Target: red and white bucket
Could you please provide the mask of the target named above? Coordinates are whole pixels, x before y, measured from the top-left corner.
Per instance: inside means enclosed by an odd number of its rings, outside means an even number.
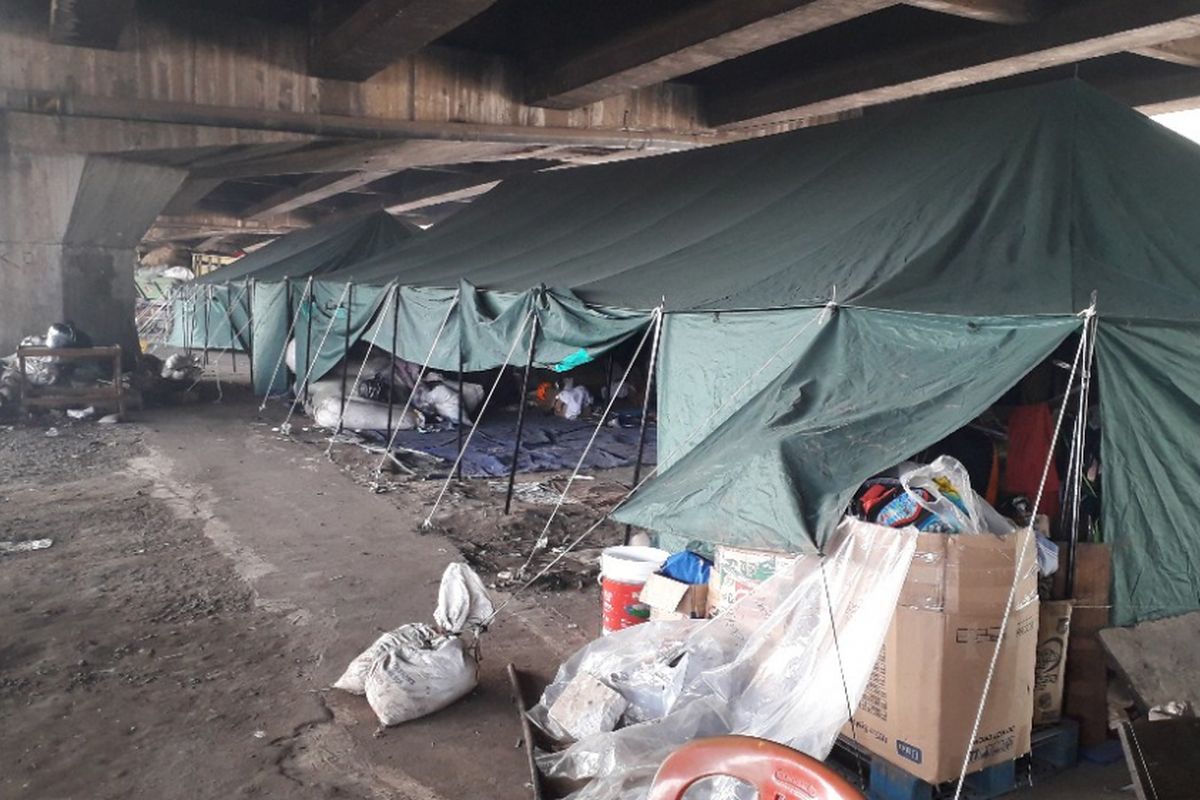
[[[649,576],[658,570],[670,555],[667,551],[656,548],[643,546],[617,546],[604,549],[601,555],[602,633],[606,634],[648,621],[649,608],[640,603],[640,592]]]

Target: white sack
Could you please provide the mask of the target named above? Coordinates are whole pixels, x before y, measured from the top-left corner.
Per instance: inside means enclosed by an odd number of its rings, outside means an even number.
[[[570,387],[559,392],[556,399],[565,406],[564,418],[571,420],[577,419],[581,414],[584,407],[592,404],[593,398],[587,387],[580,385]]]
[[[431,627],[421,624],[412,624],[397,630],[405,632],[397,646],[385,647],[372,663],[365,681],[365,691],[368,702],[382,725],[391,726],[415,719],[446,707],[467,694],[477,685],[478,665],[461,638],[439,634]]]
[[[351,430],[388,430],[388,405],[360,398],[349,398],[346,402],[342,427]],[[324,428],[336,429],[343,414],[339,388],[338,393],[314,398],[312,406],[312,417],[317,425]],[[402,406],[395,406],[393,410],[393,425],[396,430],[412,430],[424,423],[419,412],[410,408],[401,416]]]
[[[452,563],[444,571],[439,588],[438,604],[434,614],[435,623],[442,629],[450,633],[459,634],[469,626],[483,626],[493,614],[494,608],[486,589],[477,574],[464,563]]]
[[[434,414],[448,420],[455,421],[459,420],[459,409],[458,394],[456,390],[442,384],[433,385],[421,384],[413,388],[413,405],[427,414]],[[464,384],[464,402],[467,406],[463,410],[461,419],[464,425],[472,425],[473,421],[469,410],[470,406],[467,395],[467,388],[474,384]]]
[[[493,614],[493,605],[477,575],[465,564],[453,563],[443,572],[435,618],[438,628],[419,623],[407,624],[383,635],[351,662],[334,687],[356,694],[364,694],[382,724],[391,726],[437,711],[468,693],[478,684],[478,665],[475,655],[458,633],[469,626],[479,627]]]

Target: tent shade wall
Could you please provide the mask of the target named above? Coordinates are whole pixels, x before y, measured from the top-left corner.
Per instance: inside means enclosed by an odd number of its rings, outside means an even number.
[[[815,327],[795,361],[757,393],[746,398],[722,424],[637,494],[614,515],[617,520],[701,541],[775,550],[812,551],[830,536],[861,482],[932,444],[975,418],[1082,325],[1077,317],[966,317],[846,308],[827,316],[815,309],[772,312],[782,328]],[[697,421],[711,414],[711,399],[701,396],[695,407]],[[723,335],[712,329],[708,342],[715,347]]]
[[[287,234],[229,264],[196,279],[198,283],[223,284],[250,278],[260,281],[277,281],[286,278],[331,273],[396,247],[421,232],[414,225],[382,211],[375,211],[368,214],[330,221]]]
[[[379,300],[388,285],[402,286],[397,351],[421,363],[449,309],[447,329],[431,361],[438,369],[455,369],[460,349],[469,370],[497,364],[532,311],[547,332],[536,353],[539,364],[555,364],[578,346],[591,355],[641,325],[661,302],[669,313],[662,366],[660,452],[676,462],[622,513],[648,527],[696,535],[801,546],[821,535],[854,482],[933,441],[977,412],[1079,322],[1075,316],[1097,296],[1102,362],[1113,363],[1123,341],[1107,327],[1156,342],[1137,353],[1140,380],[1167,398],[1194,438],[1197,420],[1168,388],[1182,381],[1170,342],[1200,333],[1200,148],[1077,80],[916,106],[845,123],[665,156],[581,169],[540,172],[509,180],[445,222],[380,254],[319,275],[314,331],[350,282],[355,286],[351,342],[387,322],[394,306]],[[1137,430],[1128,388],[1102,398],[1106,480],[1104,503],[1113,542],[1123,541],[1116,560],[1118,619],[1141,619],[1200,604],[1200,576],[1185,578],[1149,560],[1146,552],[1189,553],[1200,538],[1200,527],[1135,491],[1154,476],[1112,476],[1168,457],[1180,475],[1200,473],[1195,449],[1169,449],[1151,437],[1109,433],[1114,425]],[[770,328],[795,329],[833,298],[840,309],[835,321],[784,349],[782,362],[751,375],[790,335]],[[939,353],[961,353],[935,376],[911,362],[926,351],[910,332],[920,330],[946,345]],[[723,421],[712,405],[746,379],[759,394]],[[315,362],[320,375],[345,351],[344,331],[335,331]],[[720,312],[722,335],[706,336],[704,325],[674,319],[687,312]],[[879,405],[841,407],[870,389],[890,393]],[[713,435],[686,452],[693,428],[719,424]],[[776,315],[731,324],[732,312]],[[292,281],[293,309],[303,284]]]

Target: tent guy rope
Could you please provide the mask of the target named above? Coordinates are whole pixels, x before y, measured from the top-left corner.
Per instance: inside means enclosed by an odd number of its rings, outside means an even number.
[[[970,735],[967,739],[962,766],[952,800],[960,800],[970,764],[972,747],[979,733],[988,696],[1011,615],[1018,587],[1026,559],[1026,555],[1034,541],[1036,534],[1031,520],[1026,529],[1029,533],[1020,549],[1003,616],[1001,622]],[[1092,319],[1095,315],[1095,301],[1089,308],[1080,313],[1084,323],[1068,380],[1068,398],[1085,353],[1091,352],[1088,343]],[[1065,399],[1060,407],[1051,441],[1051,445],[1044,466],[1031,513],[1036,516],[1042,500],[1054,453],[1054,444],[1058,441],[1069,400]]]
[[[317,360],[322,353],[330,332],[338,317],[336,309],[341,307],[346,298],[351,284],[347,283],[338,299],[334,312],[330,316],[329,321],[319,343],[315,357],[310,353],[306,352],[307,368],[303,379],[298,386],[296,391],[297,399],[309,387],[309,380],[316,366]],[[290,421],[295,412],[297,403],[293,402],[284,421],[280,426],[280,432],[286,435],[289,431]],[[307,315],[311,321],[313,312],[311,299]]]
[[[518,569],[517,574],[523,576],[537,553],[549,546],[548,534],[551,526],[563,504],[587,457],[628,379],[634,364],[641,353],[649,337],[653,332],[657,345],[657,335],[662,319],[663,309],[661,305],[653,310],[651,324],[647,325],[646,329],[627,365],[615,390],[610,387],[609,400],[579,458],[557,501],[548,517],[540,534],[523,565]],[[652,374],[654,365],[652,361],[648,375]]]
[[[258,409],[260,413],[265,410],[270,394],[281,367],[285,361],[288,345],[291,341],[300,316],[299,314],[295,314],[284,339],[284,343],[268,384],[263,400]],[[313,277],[310,276],[306,282],[301,298],[302,302],[307,298],[311,299]],[[276,298],[283,297],[290,288],[285,284],[284,290]]]
[[[438,330],[433,339],[425,360],[414,382],[414,388],[421,383],[451,318],[461,299],[461,288],[452,297]],[[378,491],[378,481],[384,465],[390,456],[400,429],[398,420],[395,428],[390,434],[389,440],[383,451],[381,458],[374,471],[375,479],[372,487]],[[409,395],[401,412],[397,419],[401,421],[412,406],[414,392],[410,391]]]
[[[505,370],[511,362],[512,356],[530,324],[530,320],[535,318],[535,311],[531,308],[526,313],[506,355],[505,359],[496,376],[489,391],[480,407],[476,413],[474,422],[444,482],[432,508],[421,525],[421,529],[429,529],[432,525],[432,517],[437,510],[454,476],[455,472],[462,460],[489,404],[504,374]]]

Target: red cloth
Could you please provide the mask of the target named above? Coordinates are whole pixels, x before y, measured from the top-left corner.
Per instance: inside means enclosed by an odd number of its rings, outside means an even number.
[[[1054,423],[1049,405],[1043,403],[1016,407],[1011,413],[1008,426],[1008,454],[1005,475],[1005,490],[1010,494],[1027,496],[1032,503],[1037,495],[1042,473],[1053,444]],[[1055,464],[1051,462],[1040,506],[1036,513],[1044,513],[1055,519],[1059,508],[1060,479]]]

